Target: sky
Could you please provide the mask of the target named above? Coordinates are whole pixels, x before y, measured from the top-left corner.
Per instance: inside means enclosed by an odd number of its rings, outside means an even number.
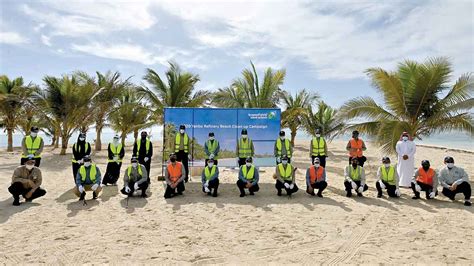
[[[282,88],[293,93],[304,88],[318,93],[324,101],[335,107],[356,96],[377,96],[364,71],[371,67],[379,67],[391,71],[395,70],[398,63],[406,59],[423,61],[430,57],[447,56],[453,64],[453,81],[463,73],[472,72],[474,68],[474,50],[473,1],[463,0],[441,1],[377,1],[373,0],[343,1],[153,1],[144,0],[130,1],[111,0],[97,1],[57,0],[53,1],[0,0],[0,73],[11,78],[21,76],[27,81],[41,85],[43,76],[69,74],[78,69],[93,74],[97,71],[119,71],[123,77],[132,76],[132,81],[141,85],[146,68],[151,68],[162,74],[166,69],[170,60],[177,62],[184,70],[199,74],[201,80],[196,89],[216,90],[230,85],[252,61],[262,77],[265,68],[286,69],[286,77]]]

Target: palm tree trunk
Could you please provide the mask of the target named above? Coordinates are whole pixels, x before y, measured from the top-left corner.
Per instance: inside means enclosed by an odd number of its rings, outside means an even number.
[[[291,129],[291,143],[294,148],[295,145],[295,138],[297,134],[297,129]]]
[[[101,148],[102,144],[101,139],[101,134],[103,127],[103,125],[101,121],[96,121],[96,134],[95,149],[96,151],[100,151],[102,150]]]
[[[121,141],[123,146],[125,146],[125,144],[126,134],[123,132],[122,131],[121,137]]]
[[[61,148],[60,155],[66,155],[67,148],[68,146],[68,142],[67,131],[63,129],[62,133],[61,134],[62,143]]]
[[[54,149],[59,148],[59,142],[60,134],[60,130],[58,129],[56,129],[54,133],[53,139],[54,143],[54,148],[56,148]]]
[[[13,150],[13,129],[11,128],[7,128],[8,141],[7,150],[8,152],[12,152]]]
[[[134,129],[134,139],[137,140],[139,131],[139,129]]]

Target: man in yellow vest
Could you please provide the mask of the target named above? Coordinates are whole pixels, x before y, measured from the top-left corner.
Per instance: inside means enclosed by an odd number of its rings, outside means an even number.
[[[38,127],[33,126],[35,127],[31,127],[31,130],[30,135],[24,137],[22,141],[22,150],[21,165],[24,165],[25,163],[28,159],[28,157],[34,157],[35,162],[35,166],[38,167],[40,166],[41,158],[41,154],[43,150],[44,144],[43,139],[39,136],[38,135],[39,130]]]
[[[86,195],[86,191],[93,191],[93,199],[96,199],[99,193],[101,192],[102,188],[100,185],[101,183],[101,173],[98,167],[94,164],[92,164],[90,155],[83,158],[84,163],[79,169],[76,178],[76,186],[74,192],[79,198],[80,201],[84,200]]]
[[[320,160],[318,157],[314,157],[313,165],[308,168],[306,172],[306,182],[307,188],[306,192],[312,196],[316,196],[314,192],[315,189],[319,189],[317,195],[317,196],[322,198],[322,193],[327,186],[326,176],[326,172],[324,168],[320,164]]]
[[[399,182],[399,177],[395,168],[392,164],[389,157],[382,157],[382,166],[380,166],[377,172],[377,177],[378,179],[376,183],[376,188],[378,192],[377,197],[381,198],[383,193],[383,189],[386,189],[389,197],[400,197]]]
[[[423,160],[421,163],[421,167],[416,170],[413,177],[411,185],[412,190],[415,195],[411,199],[420,199],[420,192],[425,190],[425,195],[426,199],[434,199],[437,194],[437,190],[438,182],[437,173],[434,169],[430,167],[430,162],[427,160]]]
[[[208,140],[206,141],[204,145],[204,149],[206,156],[205,162],[205,166],[209,165],[208,164],[209,159],[213,159],[214,166],[218,164],[218,155],[220,151],[220,145],[218,141],[215,138],[214,132],[210,132],[208,136],[209,136]]]
[[[90,156],[91,152],[91,146],[89,142],[86,142],[86,133],[80,133],[78,137],[77,141],[72,147],[73,156],[72,161],[73,178],[76,180],[78,170],[84,162],[83,163],[83,158],[86,156]]]
[[[184,180],[186,175],[186,172],[182,163],[177,161],[177,157],[176,154],[172,153],[169,158],[170,158],[169,162],[166,168],[165,175],[165,180],[167,185],[164,196],[165,199],[173,197],[177,195],[182,195],[185,190]]]
[[[320,164],[324,169],[326,167],[327,147],[327,143],[325,139],[321,136],[321,130],[316,128],[315,133],[315,137],[313,137],[311,141],[309,150],[310,152],[311,161],[314,162],[314,159],[318,157]]]
[[[245,189],[249,189],[249,195],[254,195],[254,191],[255,192],[259,191],[259,187],[258,183],[259,179],[259,175],[258,168],[253,165],[252,163],[252,159],[253,158],[250,157],[246,158],[246,164],[241,166],[239,172],[239,174],[237,184],[238,187],[240,192],[240,197],[244,197],[246,195],[245,193]]]
[[[13,205],[18,207],[20,204],[20,195],[22,195],[26,202],[31,202],[32,200],[45,195],[46,191],[40,187],[42,183],[42,174],[40,169],[35,166],[35,160],[34,156],[29,156],[26,161],[24,165],[18,166],[13,172],[11,185],[8,189],[14,198]]]
[[[356,158],[358,161],[358,165],[362,167],[363,167],[364,164],[367,158],[363,155],[363,151],[367,150],[365,143],[363,140],[359,138],[359,132],[356,130],[352,132],[352,137],[349,141],[346,146],[346,150],[349,151],[349,164],[351,164],[353,158]]]
[[[275,142],[274,149],[274,155],[276,159],[276,163],[277,165],[281,163],[282,157],[286,156],[288,160],[288,163],[291,163],[291,159],[293,151],[293,148],[290,141],[286,138],[285,137],[285,132],[280,130],[279,137]]]
[[[281,163],[277,165],[275,170],[276,176],[276,182],[275,187],[277,190],[277,195],[280,196],[282,195],[282,189],[285,189],[287,195],[290,196],[298,191],[298,188],[295,182],[295,177],[296,169],[289,163],[289,159],[286,155],[281,158]]]
[[[188,135],[185,131],[186,129],[185,125],[180,125],[179,130],[175,137],[175,148],[174,153],[176,154],[177,160],[177,161],[182,163],[184,167],[185,171],[185,182],[187,183],[189,179],[188,159],[190,147],[190,139]]]
[[[208,161],[208,163],[204,168],[201,176],[203,188],[203,192],[213,196],[213,197],[217,197],[217,193],[219,185],[219,170],[215,163],[214,159],[210,158]]]
[[[139,164],[140,164],[144,165],[147,171],[148,175],[148,181],[150,184],[150,180],[151,172],[150,174],[151,163],[151,159],[153,155],[153,146],[150,140],[146,131],[142,131],[141,134],[141,138],[136,140],[136,141],[133,148],[133,156],[137,157],[138,159]]]
[[[118,179],[120,175],[121,165],[122,167],[122,161],[125,154],[125,150],[122,144],[118,135],[115,135],[112,142],[108,144],[108,162],[105,174],[102,183],[104,185],[111,184],[115,186]]]
[[[253,157],[254,155],[254,147],[253,142],[249,137],[248,139],[248,134],[247,129],[242,129],[241,133],[241,137],[238,141],[237,145],[236,152],[238,156],[237,158],[239,166],[240,167],[246,164],[246,159],[249,157]]]
[[[345,179],[344,183],[345,189],[347,193],[346,196],[348,197],[352,197],[352,189],[357,192],[358,197],[363,197],[363,192],[369,189],[367,185],[366,186],[366,181],[364,168],[360,166],[357,158],[353,158],[351,164],[351,165],[346,166],[344,173]]]
[[[125,170],[124,177],[124,186],[121,191],[122,194],[129,196],[133,196],[133,193],[141,189],[141,197],[146,198],[147,196],[146,191],[148,187],[148,175],[146,169],[144,165],[138,163],[138,157],[131,157],[131,165]]]

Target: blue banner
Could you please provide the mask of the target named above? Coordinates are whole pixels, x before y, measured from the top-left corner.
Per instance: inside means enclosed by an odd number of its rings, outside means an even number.
[[[182,124],[186,126],[186,132],[192,141],[190,154],[192,159],[190,166],[199,166],[204,165],[204,144],[210,132],[215,133],[215,139],[219,141],[220,146],[219,161],[219,166],[233,167],[237,166],[236,152],[237,142],[240,137],[242,129],[247,129],[249,138],[253,141],[255,149],[254,163],[258,166],[275,166],[275,160],[273,153],[275,140],[279,137],[281,113],[280,109],[268,108],[263,109],[209,108],[164,108],[164,143],[165,160],[168,153],[172,152],[174,148],[174,137]]]

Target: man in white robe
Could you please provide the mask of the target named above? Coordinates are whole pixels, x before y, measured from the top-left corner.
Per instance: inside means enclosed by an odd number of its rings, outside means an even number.
[[[411,187],[411,181],[413,177],[415,169],[414,166],[414,157],[416,150],[416,146],[409,134],[407,132],[403,132],[399,140],[396,145],[396,150],[398,157],[397,172],[399,176],[399,186],[404,187]]]

